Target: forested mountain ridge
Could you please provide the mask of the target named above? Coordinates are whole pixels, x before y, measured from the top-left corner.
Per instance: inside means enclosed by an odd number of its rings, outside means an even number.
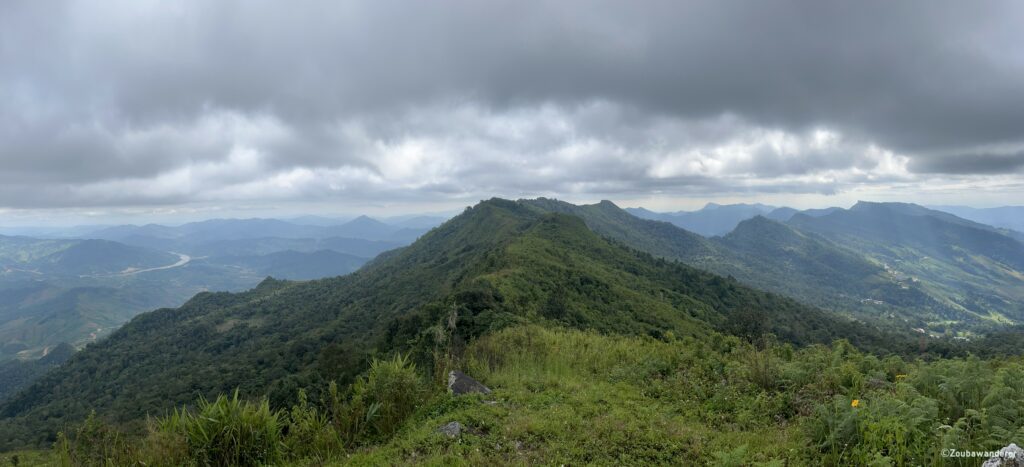
[[[106,339],[89,347],[24,391],[0,405],[0,439],[9,445],[46,443],[60,423],[84,418],[92,408],[121,423],[136,422],[147,414],[162,414],[173,406],[238,388],[244,396],[268,395],[274,406],[284,407],[293,402],[298,389],[322,387],[326,381],[348,380],[363,370],[372,352],[406,351],[429,368],[442,324],[455,317],[461,343],[506,326],[535,322],[615,333],[698,338],[717,331],[752,337],[768,332],[798,345],[844,338],[867,348],[900,350],[907,342],[772,294],[752,290],[733,281],[611,243],[591,231],[578,217],[539,212],[535,206],[497,199],[481,203],[424,236],[412,246],[386,254],[349,276],[299,283],[270,280],[243,294],[202,293],[178,309],[165,309],[140,315]]]
[[[740,261],[705,266],[732,275],[757,287],[802,299],[814,305],[837,311],[844,311],[866,319],[891,320],[894,326],[923,326],[926,318],[941,314],[951,312],[917,287],[894,280],[881,265],[872,262],[859,253],[812,233],[803,232],[761,216],[740,223],[732,233],[712,239],[739,257]]]
[[[904,283],[917,284],[931,296],[956,313],[944,317],[952,324],[1019,323],[1024,319],[1024,244],[993,227],[962,219],[950,214],[904,203],[873,203],[861,202],[848,210],[841,210],[819,217],[796,215],[788,223],[803,231],[814,232],[857,251],[885,267],[891,276]]]
[[[64,363],[75,353],[76,349],[69,344],[63,343],[51,348],[46,348],[46,354],[38,359],[25,361],[19,360],[9,360],[0,362],[0,401],[21,390],[46,373]]]
[[[560,201],[540,198],[536,200],[519,200],[524,204],[543,211],[572,213],[582,218],[595,232],[656,256],[681,261],[689,265],[725,276],[731,276],[750,286],[792,297],[807,303],[850,315],[869,322],[887,321],[898,330],[924,326],[938,316],[948,315],[954,311],[926,295],[913,284],[904,284],[890,276],[884,268],[858,252],[849,249],[818,235],[799,232],[787,226],[762,217],[741,222],[733,232],[723,237],[706,238],[665,222],[636,218],[609,201],[579,206]]]
[[[555,200],[538,199],[520,201],[545,210],[573,213],[583,218],[594,231],[656,256],[679,260],[696,267],[735,278],[748,285],[793,297],[806,303],[900,329],[925,329],[933,334],[960,333],[970,336],[1021,321],[1024,298],[1024,275],[1019,267],[1024,261],[1024,246],[1000,229],[908,203],[859,203],[849,210],[836,208],[791,213],[785,225],[763,217],[745,220],[726,236],[705,238],[664,222],[624,218],[629,214],[607,201],[592,205],[577,206]]]

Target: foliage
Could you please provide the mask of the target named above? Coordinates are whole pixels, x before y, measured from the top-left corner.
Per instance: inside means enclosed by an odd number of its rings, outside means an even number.
[[[302,393],[290,411],[274,412],[264,402],[251,403],[224,397],[209,405],[201,401],[192,419],[234,420],[243,431],[263,431],[269,417],[277,421],[277,435],[263,437],[265,453],[277,448],[275,463],[429,464],[581,464],[846,465],[931,465],[945,463],[940,450],[950,447],[993,450],[1019,439],[1024,421],[1024,360],[980,360],[973,358],[929,361],[874,357],[842,341],[799,349],[767,340],[757,347],[733,336],[710,335],[705,338],[605,335],[595,332],[529,325],[512,327],[478,337],[466,346],[457,364],[495,390],[491,395],[454,396],[434,392],[404,356],[378,361],[342,395],[335,385],[322,405],[308,401]],[[173,420],[182,411],[160,422],[147,436],[119,449],[139,459],[172,459],[176,452],[153,441],[157,436],[185,433]],[[187,457],[176,459],[179,464],[205,465],[212,461],[188,441]],[[455,420],[466,428],[457,440],[436,433],[437,428]],[[223,412],[264,412],[260,417],[224,417]],[[400,387],[420,396],[413,401],[399,391]]]
[[[133,449],[126,436],[115,428],[98,418],[95,413],[91,413],[87,419],[70,436],[60,433],[54,447],[57,452],[62,464],[78,466],[111,466],[126,465],[133,456]]]
[[[189,457],[201,465],[225,465],[258,466],[278,461],[283,456],[281,438],[282,421],[279,413],[272,411],[265,400],[257,404],[249,404],[239,398],[237,390],[232,397],[220,396],[212,402],[201,398],[194,413],[183,408],[159,422],[160,431],[183,436],[188,446]]]

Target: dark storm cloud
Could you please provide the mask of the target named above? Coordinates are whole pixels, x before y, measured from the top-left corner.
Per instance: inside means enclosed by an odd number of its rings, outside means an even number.
[[[844,181],[829,182],[835,173],[848,171],[847,183],[869,183],[888,178],[902,156],[909,172],[955,174],[1019,173],[1024,134],[1024,4],[1017,2],[814,2],[810,1],[732,2],[457,1],[432,2],[53,2],[16,1],[0,3],[0,183],[0,206],[121,204],[258,197],[264,193],[311,198],[326,194],[397,197],[402,190],[438,197],[517,192],[687,192],[693,189],[835,192]],[[838,135],[838,142],[816,145],[814,133],[822,127]],[[778,178],[777,183],[745,182],[739,177]],[[33,186],[41,188],[32,196],[17,195]]]
[[[914,170],[931,173],[954,173],[967,172],[985,174],[999,174],[1017,171],[1024,168],[1024,151],[1013,154],[1002,154],[998,155],[986,154],[972,154],[936,157],[917,160],[911,166]]]

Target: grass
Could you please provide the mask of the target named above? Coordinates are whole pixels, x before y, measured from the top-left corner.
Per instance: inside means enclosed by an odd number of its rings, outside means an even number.
[[[51,466],[56,466],[60,465],[58,457],[52,450],[26,450],[24,451],[17,451],[0,454],[0,467],[16,466],[20,467]]]
[[[711,335],[701,338],[606,335],[591,331],[523,325],[491,333],[472,341],[457,358],[457,366],[493,389],[491,394],[453,396],[418,376],[414,365],[401,356],[375,361],[368,373],[341,395],[332,384],[328,407],[309,405],[303,395],[291,411],[270,411],[265,403],[224,397],[154,423],[148,436],[122,444],[123,436],[92,418],[58,445],[65,459],[85,459],[84,465],[109,454],[145,460],[145,465],[612,465],[969,465],[939,457],[943,448],[995,450],[1024,435],[1024,359],[911,361],[862,353],[845,341],[796,349],[767,339],[756,347],[733,336]],[[461,436],[450,437],[437,430],[453,421],[463,425]]]
[[[576,331],[552,330],[530,326],[506,330],[476,341],[466,352],[466,369],[495,390],[490,396],[439,396],[388,444],[354,453],[344,461],[356,465],[391,463],[434,465],[508,464],[513,465],[554,464],[697,464],[723,456],[740,457],[749,465],[791,456],[800,446],[800,433],[794,425],[781,428],[763,414],[752,413],[740,418],[712,417],[723,429],[709,430],[706,408],[691,395],[691,385],[707,381],[701,365],[713,371],[714,362],[709,367],[681,349],[697,343],[668,343],[649,338],[608,336]],[[447,438],[435,429],[454,420],[466,426],[466,433],[458,439]],[[734,430],[740,425],[748,429]]]

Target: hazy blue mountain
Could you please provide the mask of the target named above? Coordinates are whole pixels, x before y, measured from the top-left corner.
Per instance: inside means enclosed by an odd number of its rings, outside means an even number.
[[[1014,230],[1018,233],[1024,233],[1024,206],[1007,206],[991,208],[975,208],[964,206],[932,206],[933,209],[949,213],[965,219],[993,226],[999,228]]]
[[[696,211],[684,211],[665,213],[658,213],[642,208],[627,208],[626,211],[642,219],[665,221],[685,229],[708,237],[726,234],[732,230],[742,221],[758,215],[764,215],[774,210],[774,207],[760,204],[736,204],[724,205],[709,203],[703,208]]]
[[[766,218],[780,222],[788,222],[795,214],[800,213],[814,217],[826,215],[841,208],[834,207],[817,209],[798,210],[790,207],[781,207],[764,214]]]
[[[336,226],[329,227],[330,236],[384,240],[403,228],[387,224],[364,215],[343,224]]]
[[[389,241],[376,241],[363,239],[335,237],[323,238],[286,238],[264,237],[257,238],[234,240],[223,240],[204,243],[196,245],[182,245],[182,251],[197,256],[222,256],[226,255],[241,256],[263,255],[288,250],[303,252],[310,252],[322,250],[331,250],[336,252],[364,258],[371,258],[383,252],[404,246],[407,242]]]
[[[39,276],[43,274],[65,276],[94,275],[108,275],[132,272],[136,270],[166,266],[176,263],[180,258],[175,254],[103,240],[60,240],[36,239],[25,237],[0,237],[0,278]]]
[[[343,275],[353,272],[367,262],[367,258],[359,257],[330,250],[323,250],[311,252],[301,252],[290,250],[276,252],[264,255],[248,256],[223,256],[209,259],[210,262],[249,270],[249,274],[280,279],[297,280],[306,280]]]
[[[58,275],[112,275],[172,265],[181,260],[178,255],[155,250],[121,244],[116,242],[101,240],[85,240],[73,243],[67,248],[30,262],[27,266],[43,273]]]
[[[362,216],[343,223],[328,225],[304,225],[273,219],[217,219],[190,223],[175,227],[155,225],[135,226],[117,226],[94,232],[91,237],[116,241],[132,245],[164,250],[195,254],[209,249],[208,245],[223,245],[229,242],[270,238],[319,240],[330,238],[347,238],[402,245],[410,243],[425,232],[427,228],[411,227],[403,225],[390,225],[366,216]]]
[[[329,217],[313,215],[305,215],[296,217],[284,219],[286,221],[294,224],[316,226],[331,226],[340,225],[350,221],[353,217]]]
[[[429,215],[431,216],[403,216],[384,219],[384,222],[393,225],[405,228],[416,229],[430,229],[438,226],[445,222],[449,217],[437,216]]]
[[[58,240],[0,236],[0,359],[39,357],[49,348],[63,341],[79,347],[103,337],[138,313],[162,307],[178,306],[197,293],[210,290],[235,291],[250,288],[268,276],[304,280],[348,274],[381,252],[403,246],[406,242],[331,237],[311,239],[249,238],[264,227],[275,233],[295,232],[290,224],[269,220],[199,222],[177,227],[150,225],[137,227],[123,226],[107,229],[107,234],[163,248],[158,249],[129,245],[109,240]],[[406,231],[401,227],[390,227],[391,235]],[[204,241],[216,237],[237,237],[233,239]]]

